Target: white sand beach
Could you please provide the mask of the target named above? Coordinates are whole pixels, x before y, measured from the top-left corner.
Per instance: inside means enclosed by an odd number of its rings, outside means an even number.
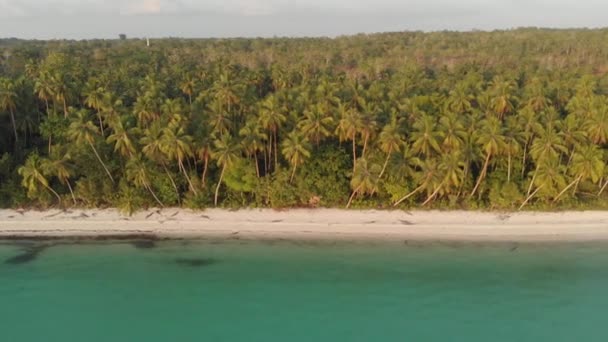
[[[585,241],[608,240],[608,211],[565,212],[555,213],[537,212],[505,213],[457,211],[385,211],[375,210],[353,211],[334,209],[293,209],[282,211],[263,209],[239,210],[235,211],[216,209],[201,211],[165,208],[143,211],[130,216],[124,216],[114,209],[81,209],[37,211],[29,210],[0,210],[0,238],[15,237],[86,237],[140,235],[149,235],[164,238],[231,238],[272,239],[276,238],[295,239],[343,239],[350,240],[371,239],[388,240],[451,241]]]

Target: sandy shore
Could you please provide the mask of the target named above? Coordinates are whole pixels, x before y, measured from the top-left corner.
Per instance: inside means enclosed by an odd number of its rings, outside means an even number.
[[[313,210],[301,209],[278,211],[265,209],[231,211],[214,209],[199,211],[166,208],[162,210],[149,210],[127,217],[112,209],[100,210],[58,210],[40,211],[0,210],[0,238],[29,237],[88,237],[138,235],[148,235],[163,238],[241,238],[264,239],[284,238],[291,239],[338,239],[355,240],[364,239],[438,241],[608,241],[608,211],[547,213],[496,213],[453,211],[444,212],[434,211],[350,211],[334,209],[319,209]]]

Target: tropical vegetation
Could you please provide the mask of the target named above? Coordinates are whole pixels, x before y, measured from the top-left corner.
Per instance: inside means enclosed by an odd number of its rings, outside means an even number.
[[[149,48],[143,40],[42,41],[0,40],[0,206],[119,207],[129,212],[144,207],[277,207],[323,206],[332,207],[505,209],[608,208],[608,30],[519,29],[493,32],[409,32],[324,38],[153,40]]]

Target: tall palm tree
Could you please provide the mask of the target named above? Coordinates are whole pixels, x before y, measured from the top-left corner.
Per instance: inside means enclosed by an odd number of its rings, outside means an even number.
[[[339,110],[341,118],[336,129],[336,133],[338,134],[340,141],[351,140],[352,142],[353,168],[354,172],[357,157],[356,148],[357,135],[362,127],[362,119],[361,114],[356,110],[347,108],[345,105],[341,104],[339,106]]]
[[[106,140],[110,144],[114,144],[114,151],[119,153],[123,157],[127,158],[129,157],[133,157],[136,151],[135,143],[132,138],[132,130],[126,129],[123,120],[119,120],[112,128],[113,132],[114,133],[110,134]]]
[[[94,144],[99,133],[98,127],[94,125],[90,119],[88,110],[83,109],[76,112],[76,116],[69,126],[67,134],[70,140],[77,145],[83,145],[85,144],[89,146],[102,166],[109,178],[114,184],[114,179],[104,162],[102,160]]]
[[[184,165],[184,161],[188,158],[193,156],[192,145],[192,137],[186,134],[184,128],[177,124],[175,125],[170,125],[162,130],[163,131],[160,143],[160,150],[166,155],[168,159],[176,161],[180,172],[182,172],[189,185],[190,190],[195,194],[198,194],[192,182]]]
[[[308,139],[314,142],[317,146],[320,144],[321,140],[331,135],[333,121],[333,117],[329,115],[323,110],[323,106],[318,105],[313,108],[304,112],[304,116],[298,124],[298,126]]]
[[[88,86],[90,89],[85,92],[85,104],[90,108],[96,111],[102,136],[104,136],[104,127],[101,114],[100,112],[104,106],[104,98],[106,94],[106,90],[101,87],[96,87],[94,83],[89,82]]]
[[[595,183],[599,182],[604,173],[605,164],[603,158],[603,153],[601,149],[595,145],[586,145],[588,146],[583,146],[575,152],[572,161],[569,172],[575,179],[567,186],[554,198],[554,202],[558,201],[559,199],[566,191],[574,186],[575,188],[574,192],[576,193],[576,186],[582,181],[589,179]]]
[[[46,174],[57,177],[60,183],[67,186],[70,192],[74,205],[78,204],[77,203],[76,198],[71,185],[70,179],[74,173],[74,166],[71,162],[71,157],[69,153],[59,154],[58,150],[55,150],[55,152],[50,159],[44,159],[41,164],[43,173]]]
[[[140,140],[140,143],[142,147],[142,152],[146,158],[162,166],[172,185],[176,193],[179,202],[180,194],[174,179],[167,167],[168,160],[166,155],[163,151],[163,129],[161,121],[156,121],[143,131],[143,135]]]
[[[134,185],[138,187],[142,187],[148,191],[153,197],[160,207],[164,207],[163,203],[160,200],[156,194],[153,190],[150,183],[150,178],[148,168],[144,160],[139,155],[135,157],[130,158],[126,165],[126,177],[128,181],[133,182]]]
[[[414,122],[412,131],[410,137],[412,152],[417,155],[421,155],[428,157],[435,153],[441,153],[441,149],[440,145],[441,133],[437,130],[436,119],[427,114],[423,114],[419,119]]]
[[[262,127],[258,120],[252,118],[246,122],[245,126],[239,131],[239,136],[243,139],[242,143],[245,153],[254,160],[256,171],[257,176],[260,177],[260,170],[257,159],[257,154],[264,150],[264,143],[268,138],[267,134],[262,131]]]
[[[286,121],[287,119],[284,113],[284,108],[279,103],[277,97],[271,96],[264,100],[261,104],[259,119],[263,127],[269,131],[269,162],[272,158],[274,154],[275,168],[275,170],[278,166],[278,133],[282,126]],[[273,152],[273,145],[274,147],[274,153]]]
[[[51,192],[58,200],[61,204],[61,198],[57,192],[51,188],[43,172],[43,168],[44,160],[36,153],[32,153],[27,159],[24,165],[19,168],[18,173],[23,177],[22,184],[27,190],[30,198],[40,191],[40,186]]]
[[[0,110],[9,112],[13,129],[14,136],[15,138],[15,142],[18,142],[19,138],[17,132],[17,127],[15,118],[15,114],[17,99],[17,94],[14,82],[6,78],[0,78]]]
[[[352,193],[345,208],[349,208],[356,195],[361,194],[372,194],[376,192],[378,188],[378,186],[380,167],[376,164],[370,163],[364,158],[359,158],[356,162],[354,174],[350,182]]]
[[[229,135],[224,135],[221,139],[214,141],[215,148],[212,153],[212,157],[217,161],[217,165],[221,168],[220,179],[219,177],[218,183],[215,190],[214,201],[214,205],[217,206],[219,193],[219,189],[224,177],[226,170],[236,162],[239,157],[240,153],[239,146]]]
[[[289,162],[293,168],[290,179],[290,182],[292,182],[296,172],[297,167],[302,164],[305,160],[310,157],[311,153],[311,148],[308,139],[300,134],[296,131],[292,131],[282,143],[282,151],[283,155]]]
[[[499,120],[499,119],[492,117],[488,117],[481,122],[480,129],[476,142],[481,148],[485,154],[485,160],[482,169],[475,186],[470,194],[471,198],[475,194],[481,183],[487,174],[488,167],[492,157],[493,156],[501,153],[505,146],[505,139],[503,133],[503,129]]]
[[[39,77],[35,81],[34,89],[36,96],[40,99],[44,101],[46,109],[46,114],[49,115],[49,100],[54,98],[53,90],[52,86],[50,82],[50,74],[47,72],[41,72]]]
[[[385,160],[378,178],[380,180],[384,174],[386,170],[388,163],[393,152],[399,153],[406,144],[405,140],[400,131],[399,124],[396,117],[393,117],[390,123],[384,126],[378,140],[380,150],[386,154]]]

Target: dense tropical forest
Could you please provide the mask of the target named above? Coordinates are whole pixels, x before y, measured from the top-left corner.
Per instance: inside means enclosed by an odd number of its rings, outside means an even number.
[[[180,39],[146,40],[42,41],[0,40],[0,206],[118,207],[127,212],[146,207],[275,207],[325,206],[330,207],[506,209],[608,208],[608,30],[570,30],[520,29],[490,32],[414,32],[299,39]]]

